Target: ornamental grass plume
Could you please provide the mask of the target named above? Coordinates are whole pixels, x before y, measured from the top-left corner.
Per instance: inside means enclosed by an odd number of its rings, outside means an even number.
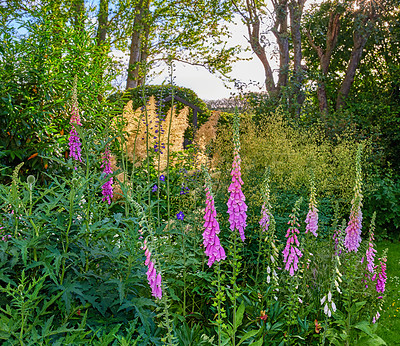
[[[356,158],[356,181],[354,189],[355,194],[353,199],[351,203],[352,204],[349,223],[346,229],[345,246],[349,252],[353,251],[357,252],[361,242],[362,215],[361,206],[362,208],[362,197],[361,188],[362,184],[361,169],[361,153],[362,149],[361,144],[358,148]]]
[[[126,144],[127,155],[130,160],[135,159],[135,164],[138,164],[147,157],[148,150],[153,149],[159,155],[160,163],[160,170],[163,171],[167,168],[167,152],[166,148],[168,143],[168,131],[172,112],[171,132],[169,144],[170,146],[170,153],[182,151],[185,131],[189,125],[188,118],[189,112],[189,108],[186,106],[177,113],[176,107],[168,111],[164,117],[157,108],[155,97],[151,96],[146,104],[146,109],[140,106],[137,110],[133,110],[133,102],[129,101],[125,106],[123,112],[123,118],[126,125],[123,130],[127,133]],[[158,155],[154,156],[154,164],[158,164]],[[172,163],[176,164],[178,162],[175,158]],[[146,121],[146,113],[147,115],[147,124]]]
[[[296,203],[290,216],[291,220],[288,223],[290,226],[286,234],[287,241],[285,249],[283,251],[284,259],[284,263],[286,263],[285,270],[287,270],[292,277],[298,269],[299,258],[303,256],[301,251],[299,249],[299,242],[296,235],[300,233],[298,229],[299,225],[297,215],[299,211],[301,202],[303,201],[301,197]]]
[[[110,203],[111,205],[111,200],[113,197],[113,178],[108,176],[113,173],[111,166],[110,159],[110,152],[107,146],[103,157],[103,162],[100,168],[104,168],[103,173],[105,178],[108,179],[102,186],[102,194],[103,196],[102,201],[107,201],[109,205]]]
[[[318,212],[317,205],[315,197],[315,184],[313,178],[311,181],[311,188],[310,197],[309,210],[305,221],[306,225],[306,229],[305,233],[311,232],[316,238],[318,236],[317,232],[318,228]]]
[[[227,203],[228,209],[230,227],[231,231],[238,230],[242,241],[245,242],[245,236],[244,232],[247,224],[246,223],[247,216],[246,212],[247,210],[247,206],[245,202],[245,197],[242,191],[241,187],[243,184],[241,177],[241,166],[240,168],[241,161],[239,152],[240,152],[239,123],[239,116],[236,112],[234,120],[234,160],[232,164],[232,169],[231,173],[232,177],[232,182],[227,190],[231,193],[229,199]]]
[[[216,140],[217,132],[217,127],[218,121],[220,117],[220,112],[212,111],[211,115],[205,123],[199,127],[200,128],[196,131],[194,140],[197,145],[198,150],[196,154],[196,164],[199,168],[202,164],[208,166],[209,158],[207,154],[207,148],[212,141]],[[212,166],[216,162],[211,162]]]
[[[226,256],[225,251],[220,242],[218,235],[220,232],[220,227],[218,222],[216,218],[216,213],[214,201],[214,198],[211,191],[211,186],[206,186],[211,184],[206,184],[205,188],[206,194],[206,205],[204,219],[205,220],[204,225],[205,230],[203,233],[203,243],[205,250],[205,254],[209,257],[208,264],[210,268],[215,261],[225,260]]]

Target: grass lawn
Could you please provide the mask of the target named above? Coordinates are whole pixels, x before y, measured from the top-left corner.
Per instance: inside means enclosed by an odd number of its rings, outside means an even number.
[[[384,303],[384,309],[381,313],[381,317],[379,321],[378,335],[390,345],[400,345],[400,242],[394,243],[387,241],[382,241],[377,243],[378,257],[386,247],[388,248],[387,265],[387,284],[386,282],[387,297]]]

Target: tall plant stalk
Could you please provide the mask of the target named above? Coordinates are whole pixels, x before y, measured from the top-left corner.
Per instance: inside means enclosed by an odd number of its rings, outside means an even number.
[[[167,142],[167,214],[168,218],[167,229],[168,234],[169,234],[170,228],[170,177],[169,173],[170,169],[170,138],[172,121],[173,117],[174,101],[174,97],[173,76],[173,66],[171,63],[170,67],[171,71],[170,72],[171,96],[172,97],[171,102],[171,112],[170,119],[168,127]]]

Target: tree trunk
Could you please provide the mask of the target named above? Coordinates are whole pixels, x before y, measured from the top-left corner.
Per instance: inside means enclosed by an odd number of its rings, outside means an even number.
[[[340,28],[340,20],[341,14],[331,11],[330,15],[326,39],[326,45],[325,50],[315,44],[313,40],[309,31],[307,31],[307,35],[312,46],[317,53],[320,61],[321,77],[318,83],[317,98],[318,96],[319,106],[320,112],[328,116],[329,112],[326,90],[325,79],[328,73],[329,69],[330,62],[333,50],[336,46],[339,32]]]
[[[98,18],[98,25],[96,39],[98,50],[98,56],[96,56],[97,64],[99,67],[105,65],[102,65],[103,61],[107,58],[108,50],[106,47],[107,28],[108,22],[109,0],[100,0]],[[99,74],[99,83],[102,84],[104,72],[103,66]],[[103,96],[100,92],[97,96],[98,101],[101,102],[103,98]]]
[[[337,96],[336,105],[336,109],[339,110],[345,104],[345,100],[348,96],[352,84],[354,80],[355,74],[362,57],[363,50],[371,32],[369,29],[367,32],[363,32],[355,31],[353,35],[353,39],[354,43],[353,48],[351,55],[350,60],[347,67],[346,73]]]
[[[260,43],[260,21],[256,13],[254,11],[252,21],[253,22],[247,23],[248,30],[250,46],[263,65],[264,69],[265,77],[265,83],[268,94],[272,97],[276,96],[277,89],[274,82],[273,77],[273,73],[267,57],[264,48]]]
[[[141,54],[140,59],[141,64],[143,65],[147,64],[147,61],[149,53],[148,48],[149,50],[149,44],[148,40],[149,40],[150,29],[149,25],[145,25],[144,35],[143,36]],[[140,75],[138,79],[138,85],[136,86],[140,86],[144,84],[145,82],[145,76],[141,75]]]
[[[278,76],[278,81],[276,87],[276,96],[280,95],[282,87],[287,86],[288,80],[289,64],[290,60],[289,51],[289,45],[288,22],[288,8],[287,0],[274,0],[272,1],[274,9],[276,15],[274,25],[272,31],[275,36],[278,45],[280,58],[279,63],[280,66]]]
[[[305,0],[291,0],[289,4],[290,16],[290,23],[293,46],[293,77],[294,81],[293,85],[292,90],[294,97],[290,97],[290,101],[292,104],[295,98],[294,106],[295,112],[298,116],[299,115],[301,107],[304,101],[305,97],[301,90],[304,78],[303,71],[301,64],[302,58],[301,33],[300,27],[301,21]]]
[[[319,104],[319,109],[322,114],[328,115],[329,113],[326,91],[325,82],[323,81],[319,81],[318,83],[317,96]]]
[[[84,15],[85,13],[84,0],[74,0],[73,3],[74,25],[75,27],[79,32],[84,32]]]
[[[132,88],[136,88],[139,84],[139,65],[141,61],[142,43],[143,19],[143,1],[140,1],[136,7],[132,33],[131,39],[130,52],[126,89]]]
[[[108,20],[109,4],[109,0],[100,0],[98,18],[97,41],[97,46],[100,47],[105,43],[106,39]]]

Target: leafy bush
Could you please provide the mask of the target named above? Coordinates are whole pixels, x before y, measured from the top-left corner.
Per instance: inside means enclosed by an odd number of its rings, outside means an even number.
[[[396,241],[400,241],[400,179],[390,171],[382,174],[377,173],[371,178],[370,187],[366,194],[366,211],[370,216],[375,210],[377,213],[378,236],[381,238],[387,238]]]
[[[80,31],[62,20],[55,19],[52,15],[51,3],[43,6],[40,13],[33,11],[29,21],[23,21],[19,30],[25,33],[19,34],[5,23],[0,23],[0,47],[2,67],[0,73],[1,83],[0,92],[0,181],[7,181],[7,177],[11,175],[13,167],[24,161],[24,174],[40,175],[42,182],[47,178],[42,172],[57,173],[60,168],[54,161],[68,155],[69,101],[72,97],[74,76],[78,78],[77,93],[82,105],[81,111],[85,113],[85,127],[105,127],[108,109],[104,102],[100,102],[98,96],[108,94],[111,89],[111,80],[115,71],[109,58],[103,56],[96,44],[93,33],[95,28],[91,27],[84,31]]]

